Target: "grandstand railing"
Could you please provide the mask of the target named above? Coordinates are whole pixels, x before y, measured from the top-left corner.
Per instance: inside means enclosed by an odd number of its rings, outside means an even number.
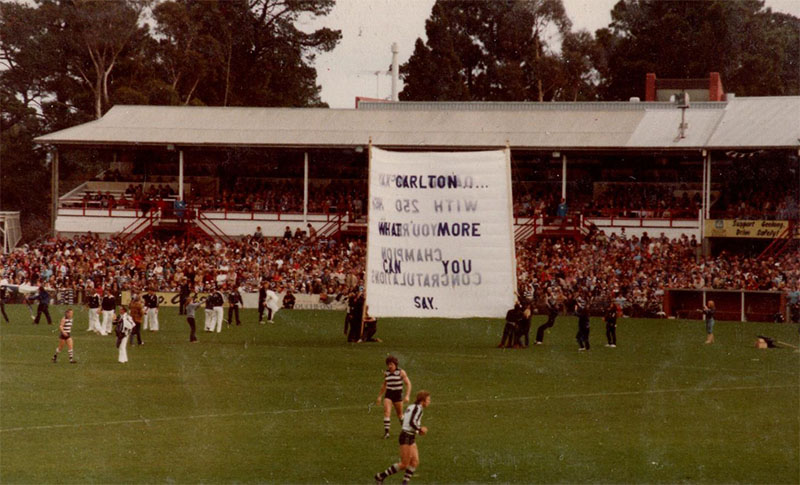
[[[144,233],[145,233],[154,225],[157,216],[161,216],[155,212],[157,211],[149,211],[149,212],[136,219],[122,230],[118,234],[121,239],[125,241],[132,241]]]
[[[764,250],[759,256],[759,259],[763,259],[769,257],[777,257],[791,247],[795,240],[800,234],[800,227],[797,220],[790,219],[786,227]]]
[[[317,230],[316,235],[316,239],[325,238],[331,237],[341,232],[344,224],[343,218],[343,214],[338,214],[338,217],[332,220],[328,220],[321,228]]]
[[[196,212],[196,217],[194,220],[199,228],[210,235],[215,239],[217,239],[227,243],[232,242],[232,239],[219,228],[203,211],[198,209],[194,210],[190,209],[189,214],[192,221],[191,215]]]

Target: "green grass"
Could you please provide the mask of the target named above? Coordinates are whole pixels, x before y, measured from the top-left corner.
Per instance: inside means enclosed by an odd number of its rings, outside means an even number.
[[[174,309],[162,309],[160,333],[145,333],[145,346],[129,349],[129,364],[119,364],[113,338],[86,334],[85,310],[78,311],[75,334],[77,365],[68,365],[65,351],[56,366],[49,361],[58,340],[53,327],[31,325],[25,306],[9,306],[13,324],[0,323],[0,483],[370,483],[372,475],[397,460],[397,421],[392,422],[392,440],[382,440],[382,412],[373,404],[380,388],[385,354],[396,354],[416,389],[432,391],[432,403],[422,420],[431,433],[418,439],[421,461],[414,483],[800,483],[800,355],[789,349],[756,350],[751,346],[759,333],[797,344],[797,325],[718,322],[715,345],[704,346],[704,324],[698,321],[622,319],[618,326],[619,348],[605,349],[603,323],[592,320],[592,351],[579,354],[574,340],[576,317],[560,317],[542,346],[518,350],[497,350],[502,321],[381,319],[378,334],[384,343],[351,345],[344,342],[342,312],[280,311],[274,325],[257,326],[253,310],[244,311],[245,325],[215,334],[199,332],[200,344],[188,344],[188,326]],[[401,482],[397,475],[386,483]]]

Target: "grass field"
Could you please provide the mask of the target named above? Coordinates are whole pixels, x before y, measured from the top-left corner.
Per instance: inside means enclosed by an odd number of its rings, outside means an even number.
[[[215,334],[199,333],[200,343],[189,344],[186,321],[173,309],[161,309],[161,332],[144,334],[145,346],[129,349],[129,364],[119,364],[113,338],[86,333],[85,309],[78,312],[75,332],[77,365],[68,365],[65,351],[56,365],[49,362],[58,340],[54,327],[32,325],[25,306],[9,306],[12,324],[0,323],[0,483],[370,483],[372,475],[397,460],[397,421],[392,422],[392,439],[382,440],[382,411],[375,406],[387,352],[397,356],[416,389],[428,389],[433,397],[422,421],[431,432],[418,440],[422,462],[412,483],[800,483],[800,354],[788,349],[755,350],[752,345],[759,332],[797,345],[797,325],[717,322],[715,345],[705,347],[702,321],[622,319],[618,326],[619,347],[605,349],[603,323],[592,319],[592,351],[577,353],[575,317],[560,317],[542,346],[517,350],[495,349],[503,326],[501,321],[381,319],[378,334],[385,342],[355,345],[344,343],[342,312],[279,311],[274,325],[256,325],[254,310],[244,311],[245,325]],[[63,309],[53,307],[52,316],[60,318]],[[533,331],[544,317],[535,317]],[[386,481],[400,483],[400,475]]]

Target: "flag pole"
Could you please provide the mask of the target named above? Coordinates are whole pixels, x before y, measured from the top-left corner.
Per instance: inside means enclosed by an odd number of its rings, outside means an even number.
[[[370,135],[368,142],[368,169],[367,178],[368,184],[367,188],[366,215],[366,222],[367,228],[366,237],[365,260],[365,265],[363,278],[364,294],[364,304],[362,310],[360,336],[363,335],[364,321],[367,315],[367,301],[368,279],[367,271],[369,260],[369,249],[370,213],[372,204],[370,186],[371,186],[372,168],[372,151],[373,147],[372,142],[372,138]]]

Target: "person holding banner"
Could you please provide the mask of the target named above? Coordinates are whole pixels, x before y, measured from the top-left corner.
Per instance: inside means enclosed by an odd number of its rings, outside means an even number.
[[[506,317],[506,322],[500,344],[496,347],[501,348],[505,348],[518,347],[517,340],[517,333],[520,325],[525,316],[522,309],[522,305],[517,301],[514,307],[507,312]]]
[[[515,348],[527,348],[529,345],[529,336],[533,311],[533,302],[521,298],[522,316],[519,321],[515,343]]]
[[[382,402],[384,409],[383,423],[384,425],[384,440],[389,437],[391,422],[391,411],[393,407],[398,417],[402,422],[403,411],[402,407],[404,402],[409,402],[412,386],[406,372],[399,368],[399,360],[390,354],[385,360],[387,368],[383,371],[384,380],[376,402],[380,405]],[[405,385],[405,396],[403,396],[403,388]]]
[[[348,299],[348,309],[345,320],[344,329],[344,333],[347,337],[347,342],[357,342],[361,339],[365,297],[363,290],[363,286],[360,286],[351,293]]]

